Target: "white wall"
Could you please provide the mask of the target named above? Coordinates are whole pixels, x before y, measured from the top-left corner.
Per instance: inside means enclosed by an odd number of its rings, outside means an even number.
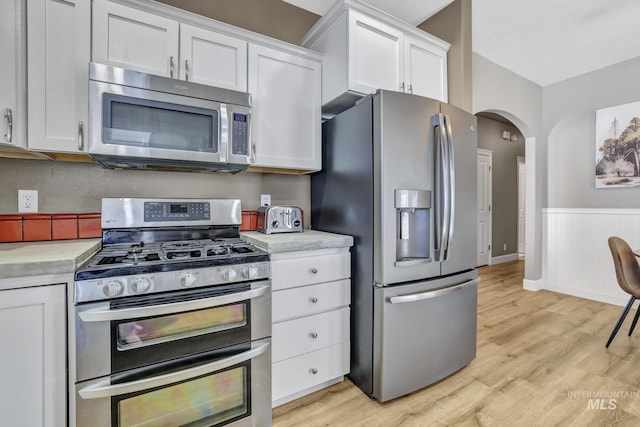
[[[543,216],[543,271],[541,283],[542,288],[611,303],[623,305],[627,298],[617,285],[613,264],[607,242],[608,237],[614,235],[622,237],[634,248],[640,248],[640,188],[614,189],[595,189],[595,110],[640,100],[640,57],[633,59],[548,86],[543,89],[543,124],[548,146],[546,200]]]
[[[542,252],[541,209],[543,201],[544,166],[545,146],[541,141],[542,131],[542,87],[474,53],[473,58],[473,114],[484,111],[495,112],[507,118],[518,127],[526,139],[525,155],[527,167],[526,234],[525,282],[540,280],[542,273]]]
[[[640,208],[640,187],[629,189],[595,189],[595,110],[636,101],[640,101],[640,57],[548,86],[543,89],[543,109],[544,131],[548,141],[548,159],[547,202],[545,206],[551,208]],[[629,123],[621,123],[625,128]]]

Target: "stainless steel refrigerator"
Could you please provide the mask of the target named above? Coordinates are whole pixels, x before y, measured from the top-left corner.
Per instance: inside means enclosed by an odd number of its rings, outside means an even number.
[[[378,91],[323,124],[323,170],[311,176],[311,222],[314,229],[351,235],[355,238],[352,254],[351,380],[370,396],[381,401],[386,401],[425,387],[461,369],[474,359],[476,354],[477,286],[477,152],[476,117],[452,106],[432,99],[390,91]]]

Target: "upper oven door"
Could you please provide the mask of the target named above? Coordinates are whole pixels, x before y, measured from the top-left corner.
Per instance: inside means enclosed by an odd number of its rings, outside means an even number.
[[[110,301],[77,305],[75,309],[76,337],[76,380],[80,381],[144,366],[160,362],[271,336],[270,281],[265,280],[251,283],[240,283],[144,296],[129,297]]]
[[[89,153],[95,155],[218,163],[228,163],[229,132],[234,126],[226,104],[190,97],[96,81],[89,81]],[[249,114],[249,107],[233,106],[237,114]]]

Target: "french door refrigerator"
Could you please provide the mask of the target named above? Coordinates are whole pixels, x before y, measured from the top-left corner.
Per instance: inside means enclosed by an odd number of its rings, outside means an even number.
[[[413,95],[379,90],[323,124],[323,170],[311,176],[311,221],[313,229],[353,235],[352,257],[351,380],[370,396],[381,401],[387,401],[425,387],[461,369],[476,357],[477,294],[478,273],[475,268],[477,253],[477,152],[476,119],[471,114],[439,101]]]

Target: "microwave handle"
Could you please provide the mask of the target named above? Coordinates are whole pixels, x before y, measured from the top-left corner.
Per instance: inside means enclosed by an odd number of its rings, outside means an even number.
[[[154,316],[158,316],[214,307],[241,301],[257,298],[266,294],[270,288],[269,286],[261,286],[254,289],[242,292],[233,293],[226,295],[181,302],[171,303],[155,306],[150,306],[136,307],[118,310],[107,310],[100,308],[92,309],[77,313],[81,320],[85,322],[99,322],[114,321],[145,317]]]
[[[270,345],[267,343],[263,343],[249,350],[227,358],[176,372],[154,376],[155,377],[119,384],[111,385],[109,377],[83,388],[78,391],[79,395],[84,399],[92,399],[112,397],[124,394],[133,393],[164,386],[198,377],[212,373],[257,357],[265,353],[268,349]]]

